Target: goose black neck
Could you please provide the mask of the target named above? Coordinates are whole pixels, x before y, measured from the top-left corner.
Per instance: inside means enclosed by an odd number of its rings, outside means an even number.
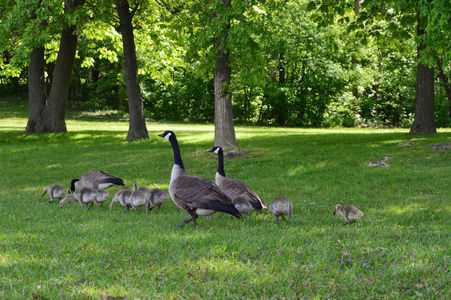
[[[74,192],[75,190],[75,182],[79,181],[79,179],[73,179],[71,182],[71,186],[69,190],[70,192]]]
[[[184,167],[180,152],[180,149],[176,138],[174,135],[169,138],[169,139],[173,149],[174,157],[174,164],[175,164],[179,165],[184,171]]]
[[[223,150],[221,149],[219,149],[218,154],[218,168],[217,173],[218,173],[222,176],[226,177],[226,175],[224,171],[224,163]]]

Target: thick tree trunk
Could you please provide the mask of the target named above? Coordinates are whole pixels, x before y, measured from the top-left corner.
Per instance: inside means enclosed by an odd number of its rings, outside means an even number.
[[[417,82],[415,106],[415,115],[413,124],[409,134],[415,135],[435,134],[436,130],[434,108],[435,104],[434,99],[434,69],[424,65],[419,62],[417,65]],[[421,28],[420,19],[418,16],[417,36],[420,36],[424,34],[424,29]],[[420,51],[425,48],[422,42],[417,49],[417,59],[420,60]]]
[[[216,39],[216,45],[217,55],[214,76],[215,112],[215,138],[214,142],[216,146],[220,146],[224,149],[235,147],[238,145],[235,134],[233,118],[233,109],[230,89],[231,77],[231,68],[229,64],[229,53],[224,49],[227,42],[228,33],[227,32],[228,28],[225,28]],[[225,6],[231,6],[231,2],[228,0],[222,0]]]
[[[46,106],[46,88],[44,72],[45,68],[44,47],[34,48],[31,53],[30,58],[30,62],[28,68],[28,81],[29,103],[29,116],[26,128],[26,133],[31,134],[36,132],[36,125],[39,123],[41,114]]]
[[[149,139],[149,135],[147,129],[145,121],[143,102],[140,89],[138,77],[138,71],[132,20],[137,7],[130,13],[130,8],[127,0],[115,0],[117,12],[119,16],[119,20],[120,24],[119,31],[122,37],[124,58],[124,68],[129,110],[129,117],[130,117],[128,134],[126,140],[131,141],[139,139]]]
[[[62,30],[59,50],[57,59],[55,64],[49,99],[46,105],[42,106],[45,96],[45,87],[41,86],[41,80],[44,80],[43,73],[43,69],[45,66],[42,50],[33,49],[30,59],[30,66],[32,73],[29,83],[30,115],[30,119],[26,131],[28,133],[59,133],[67,131],[65,120],[66,107],[73,64],[74,63],[78,39],[76,32],[76,27],[73,25],[65,25]],[[84,4],[85,0],[71,0],[65,2],[65,12]]]

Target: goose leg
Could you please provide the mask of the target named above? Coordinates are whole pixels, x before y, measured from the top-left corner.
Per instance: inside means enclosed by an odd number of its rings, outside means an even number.
[[[181,227],[185,225],[191,221],[194,221],[195,226],[197,227],[197,223],[196,220],[198,216],[192,216],[192,217],[187,219],[182,222],[178,223],[179,224],[175,225]]]
[[[93,202],[89,203],[91,204],[85,209],[88,210],[92,207],[94,203]]]

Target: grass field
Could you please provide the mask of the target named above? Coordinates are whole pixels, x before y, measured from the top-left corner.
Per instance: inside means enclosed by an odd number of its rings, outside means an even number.
[[[171,129],[177,134],[187,173],[214,180],[218,157],[205,151],[213,147],[214,125],[148,123],[150,140],[125,142],[129,123],[118,119],[112,121],[98,114],[90,115],[68,114],[66,134],[24,135],[28,112],[24,100],[11,100],[0,102],[0,299],[332,299],[449,299],[451,295],[450,257],[451,247],[451,150],[437,151],[423,146],[451,141],[451,129],[439,129],[439,134],[412,141],[405,129],[304,129],[236,126],[239,148],[248,154],[244,157],[225,160],[226,175],[245,181],[269,204],[275,196],[285,196],[294,203],[294,228],[286,221],[277,226],[273,216],[266,212],[262,215],[252,214],[249,220],[228,219],[228,215],[218,213],[209,221],[199,217],[197,228],[191,223],[182,228],[174,225],[190,216],[168,200],[160,211],[127,213],[121,206],[110,212],[107,205],[84,212],[78,203],[71,203],[64,209],[60,209],[57,202],[48,203],[48,196],[41,197],[41,191],[47,185],[58,183],[68,188],[71,180],[90,170],[103,170],[120,177],[130,186],[134,180],[148,187],[159,187],[167,191],[173,160],[171,145],[156,135]],[[333,215],[333,205],[339,201],[359,207],[366,214],[354,227],[343,226],[344,220]],[[388,156],[389,168],[367,167],[369,161]],[[415,142],[410,146],[398,146],[402,142]],[[109,188],[111,195],[119,189]]]

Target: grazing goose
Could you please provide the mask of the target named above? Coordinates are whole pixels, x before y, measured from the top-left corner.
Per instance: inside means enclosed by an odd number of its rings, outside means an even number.
[[[124,184],[123,180],[117,177],[106,172],[100,171],[91,171],[84,174],[78,179],[73,179],[71,182],[71,186],[68,192],[73,193],[76,189],[80,189],[86,187],[93,189],[100,190],[104,190],[114,185],[119,185],[123,186]]]
[[[149,197],[147,197],[145,193],[142,190],[138,189],[138,186],[137,181],[134,181],[134,189],[130,197],[130,201],[131,205],[136,214],[136,208],[141,206],[145,206],[146,210],[146,214],[148,214],[149,207],[148,203],[149,201]]]
[[[41,197],[48,193],[50,197],[49,204],[51,201],[52,203],[54,199],[62,199],[64,196],[66,192],[64,188],[60,185],[56,184],[52,184],[52,185],[46,187],[42,190],[42,194]]]
[[[285,216],[288,216],[291,222],[292,226],[293,226],[292,214],[293,204],[288,200],[284,197],[276,197],[270,205],[269,209],[271,212],[275,217],[277,221],[277,225],[279,225],[279,216],[283,218],[285,221]]]
[[[60,201],[60,208],[64,208],[68,201],[67,200],[78,201],[84,210],[86,204],[90,203],[90,205],[85,209],[88,210],[92,207],[94,203],[99,207],[108,199],[109,193],[101,190],[97,190],[90,188],[85,187],[78,190],[73,194],[68,194],[64,199]]]
[[[334,206],[334,213],[338,216],[343,217],[346,221],[347,222],[342,225],[350,225],[354,223],[361,218],[364,214],[361,210],[352,205],[346,205],[342,206],[338,204]]]
[[[236,179],[231,179],[227,177],[224,171],[224,164],[223,151],[221,147],[215,146],[210,150],[206,151],[218,154],[218,168],[215,177],[215,181],[222,191],[226,194],[232,199],[241,196],[245,198],[249,201],[253,208],[261,213],[261,209],[267,209],[265,202],[252,190],[250,188],[247,184],[240,180]]]
[[[192,216],[176,226],[182,226],[193,220],[196,227],[197,225],[196,219],[200,215],[207,216],[219,211],[235,216],[237,218],[241,217],[239,213],[233,205],[230,198],[221,191],[219,187],[208,179],[198,176],[191,176],[186,173],[182,160],[178,143],[174,132],[170,131],[166,131],[158,136],[168,139],[172,145],[174,157],[174,165],[171,174],[171,180],[169,186],[169,193],[174,203],[180,208],[188,212]]]
[[[129,187],[124,187],[116,193],[112,200],[111,204],[109,205],[109,209],[112,210],[114,209],[116,203],[118,203],[124,206],[127,211],[130,206],[131,206],[130,200],[129,200],[132,193],[133,192],[131,188]]]

